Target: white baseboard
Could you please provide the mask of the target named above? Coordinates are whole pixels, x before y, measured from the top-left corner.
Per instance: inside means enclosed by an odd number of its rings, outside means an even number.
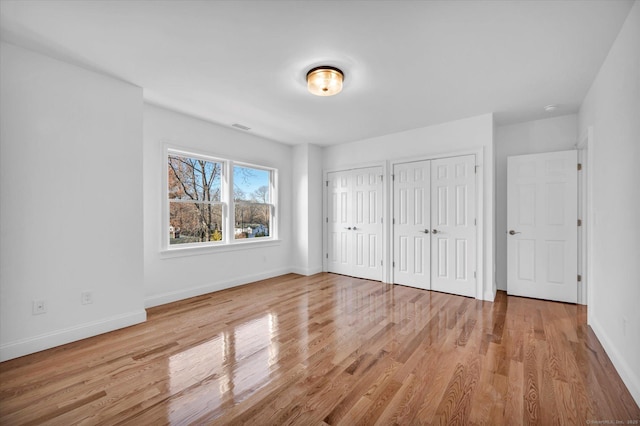
[[[155,295],[145,298],[145,307],[148,308],[165,304],[221,290],[266,279],[293,272],[292,268],[284,268],[276,270],[268,271],[257,274],[244,276],[220,282],[214,282],[199,286]]]
[[[306,276],[316,275],[315,274],[323,272],[323,270],[322,266],[318,266],[320,267],[312,268],[292,268],[290,272]]]
[[[607,336],[600,324],[595,318],[591,317],[589,326],[590,325],[618,373],[634,399],[636,403],[640,406],[640,378],[638,377]]]
[[[146,311],[142,309],[136,311],[107,318],[59,330],[25,339],[7,343],[0,347],[0,362],[37,352],[65,344],[137,324],[141,323],[146,321]]]

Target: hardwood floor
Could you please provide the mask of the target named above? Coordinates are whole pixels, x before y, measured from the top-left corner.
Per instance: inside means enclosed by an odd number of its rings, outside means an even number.
[[[585,307],[513,297],[499,291],[495,303],[330,274],[305,277],[293,274],[149,309],[146,323],[27,356],[0,364],[0,425],[61,424],[259,424],[363,424],[506,424],[585,424],[589,421],[640,421],[640,412],[587,323]]]

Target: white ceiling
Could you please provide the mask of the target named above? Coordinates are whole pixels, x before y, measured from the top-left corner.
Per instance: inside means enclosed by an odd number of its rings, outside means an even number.
[[[237,122],[251,128],[250,133],[289,144],[307,143],[330,145],[372,137],[492,112],[498,125],[548,117],[542,106],[558,103],[554,116],[576,112],[630,10],[633,0],[465,1],[62,1],[0,1],[2,39],[99,71],[143,87],[145,100],[227,126]],[[307,93],[304,78],[311,67],[325,64],[337,66],[345,72],[344,92],[332,97],[317,97]]]

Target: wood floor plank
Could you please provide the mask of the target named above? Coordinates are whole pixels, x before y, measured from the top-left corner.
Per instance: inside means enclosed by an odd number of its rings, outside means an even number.
[[[0,363],[0,425],[53,424],[106,425],[187,424],[331,425],[342,424],[481,424],[502,425],[525,424],[585,424],[589,421],[638,421],[640,412],[586,320],[586,307],[510,296],[498,291],[495,303],[332,274],[322,273],[307,277],[290,274],[149,309],[147,322],[24,357]]]

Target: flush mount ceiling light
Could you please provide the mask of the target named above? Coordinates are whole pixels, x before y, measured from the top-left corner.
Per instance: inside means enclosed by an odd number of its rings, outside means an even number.
[[[344,75],[340,69],[330,66],[319,66],[309,70],[306,77],[308,90],[311,93],[318,96],[331,96],[337,94],[342,90]]]
[[[557,105],[550,104],[550,105],[545,106],[544,109],[547,112],[551,112],[556,110],[557,109]]]

